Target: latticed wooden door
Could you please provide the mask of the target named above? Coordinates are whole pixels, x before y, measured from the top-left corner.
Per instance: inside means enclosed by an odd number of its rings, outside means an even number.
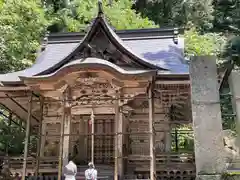
[[[109,164],[114,162],[114,120],[113,118],[111,119],[96,119],[94,123],[95,134],[97,134],[94,137],[94,163],[97,164]],[[88,159],[91,160],[91,136],[89,136],[88,145]],[[91,128],[89,128],[89,132],[91,132]]]

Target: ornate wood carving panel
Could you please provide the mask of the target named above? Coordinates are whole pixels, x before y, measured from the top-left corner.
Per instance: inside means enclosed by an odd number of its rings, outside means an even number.
[[[72,107],[79,106],[84,106],[103,105],[113,105],[115,96],[115,92],[118,88],[116,87],[106,80],[102,78],[96,77],[90,77],[88,78],[81,78],[77,79],[76,83],[72,89],[73,100]]]

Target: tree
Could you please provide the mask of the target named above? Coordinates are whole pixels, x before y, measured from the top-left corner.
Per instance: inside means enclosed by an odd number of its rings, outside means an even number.
[[[214,16],[214,20],[213,22],[215,31],[226,31],[235,32],[239,33],[240,31],[237,29],[240,29],[240,13],[239,15],[240,9],[240,0],[214,0],[213,4],[215,10],[213,14]]]
[[[144,16],[148,17],[152,20],[157,24],[161,26],[185,26],[183,27],[189,26],[193,26],[198,29],[204,30],[208,30],[212,28],[212,22],[211,22],[213,18],[212,13],[213,11],[212,0],[201,0],[203,1],[195,0],[160,0],[162,1],[156,0],[137,0],[134,7],[137,11],[142,13]]]
[[[85,31],[86,27],[91,24],[94,17],[96,17],[97,11],[97,0],[86,0],[82,1],[76,0],[71,0],[65,8],[60,9],[56,12],[50,9],[48,12],[49,18],[52,24],[49,28],[49,31],[54,32],[64,31],[69,32],[74,32]],[[106,15],[110,23],[114,28],[118,29],[132,29],[152,27],[156,27],[154,23],[147,18],[142,18],[140,14],[137,14],[135,10],[132,9],[132,0],[127,0],[115,1],[111,3],[111,7],[109,4],[109,1],[105,0],[103,3],[104,12]]]
[[[9,125],[8,122],[8,120],[4,118],[1,118],[0,123],[0,134],[1,132],[0,141],[0,151],[8,153],[13,155],[17,155],[22,154],[24,146],[24,140],[25,134],[19,127],[14,124]]]
[[[226,38],[220,33],[210,33],[200,34],[196,29],[192,29],[190,30],[185,32],[184,39],[185,37],[185,48],[186,56],[189,57],[193,55],[214,55],[220,58],[218,60],[219,64],[221,61],[221,53],[226,42]]]
[[[39,46],[40,39],[44,32],[47,26],[47,22],[44,16],[44,12],[37,0],[8,0],[3,2],[0,12],[0,72],[2,73],[22,69],[30,65],[35,59],[35,54],[36,50]]]

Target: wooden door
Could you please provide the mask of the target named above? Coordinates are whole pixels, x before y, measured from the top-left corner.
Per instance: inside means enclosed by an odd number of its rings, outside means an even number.
[[[94,137],[94,163],[97,164],[110,164],[114,163],[114,120],[113,118],[111,119],[96,119],[94,123],[95,134],[97,134]],[[91,160],[91,136],[89,136],[88,145],[88,159]],[[89,127],[89,132],[91,132],[91,130]],[[104,135],[99,135],[101,134],[106,134]]]

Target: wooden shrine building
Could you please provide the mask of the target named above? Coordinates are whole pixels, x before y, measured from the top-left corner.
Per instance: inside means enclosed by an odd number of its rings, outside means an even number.
[[[106,21],[100,2],[99,11],[91,26],[86,34],[76,33],[66,33],[50,34],[45,38],[35,63],[30,68],[17,72],[0,75],[0,103],[25,123],[26,137],[24,155],[22,161],[21,173],[43,173],[62,174],[62,167],[68,163],[69,157],[73,158],[78,166],[86,166],[89,161],[93,161],[99,170],[103,166],[108,166],[113,171],[114,179],[124,179],[128,176],[133,175],[145,176],[155,179],[156,175],[163,178],[176,177],[190,177],[194,174],[195,168],[192,152],[173,151],[176,141],[173,131],[177,127],[186,125],[192,122],[190,96],[189,68],[184,59],[184,41],[179,35],[178,29],[170,28],[166,29],[114,30]],[[39,135],[36,156],[31,156],[28,137],[35,132],[37,128]]]

